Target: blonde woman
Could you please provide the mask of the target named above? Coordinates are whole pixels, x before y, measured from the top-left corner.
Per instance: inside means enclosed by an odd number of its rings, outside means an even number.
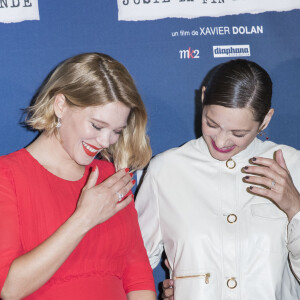
[[[147,117],[144,106],[132,78],[124,66],[109,56],[97,53],[87,53],[70,58],[58,66],[42,87],[33,104],[28,109],[28,125],[41,132],[38,138],[26,148],[0,158],[0,290],[2,299],[94,299],[155,299],[155,290],[152,273],[143,244],[137,220],[131,189],[135,183],[129,171],[144,167],[150,158],[151,152],[145,130]],[[99,154],[102,160],[93,159]]]

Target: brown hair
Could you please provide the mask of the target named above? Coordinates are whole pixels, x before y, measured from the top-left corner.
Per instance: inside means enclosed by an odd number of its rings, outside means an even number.
[[[217,66],[210,72],[208,77],[204,83],[206,87],[204,94],[203,105],[219,105],[230,108],[249,108],[253,111],[254,120],[262,123],[265,117],[271,108],[272,86],[272,82],[270,77],[266,71],[256,63],[242,59],[235,59]]]

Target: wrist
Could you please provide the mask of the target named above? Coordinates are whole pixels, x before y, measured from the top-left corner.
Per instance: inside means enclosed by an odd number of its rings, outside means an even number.
[[[76,210],[73,214],[69,219],[68,222],[70,222],[73,226],[77,233],[81,234],[79,235],[84,235],[93,227],[91,224],[90,219],[89,217],[82,214]]]

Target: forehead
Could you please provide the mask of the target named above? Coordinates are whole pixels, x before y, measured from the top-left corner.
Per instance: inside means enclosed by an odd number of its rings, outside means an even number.
[[[112,115],[125,115],[129,114],[130,110],[131,109],[124,104],[118,101],[114,101],[116,102],[111,102],[103,105],[95,106],[90,106],[86,108],[85,107],[86,112],[93,115],[106,116],[108,117]]]
[[[253,111],[249,108],[230,108],[218,105],[205,105],[203,111],[204,116],[211,120],[215,122],[220,126],[229,126],[235,129],[245,129],[249,130],[252,126],[257,125],[258,122],[254,120]]]
[[[83,108],[78,108],[78,107],[71,109],[73,115],[77,115],[77,117],[84,117],[91,118],[104,123],[123,126],[126,124],[128,116],[130,112],[130,108],[124,104],[118,101],[112,102],[102,105],[96,106],[90,106]]]

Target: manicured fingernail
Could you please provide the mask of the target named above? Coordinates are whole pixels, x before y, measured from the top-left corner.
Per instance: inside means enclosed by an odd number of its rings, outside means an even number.
[[[254,189],[253,188],[253,186],[250,186],[250,190]]]
[[[92,172],[96,171],[96,167],[95,164],[92,168]]]
[[[247,170],[248,168],[248,166],[245,166],[244,169]]]
[[[247,180],[251,177],[248,176],[243,177]]]
[[[254,157],[253,156],[252,161],[256,161],[256,158]]]
[[[136,180],[132,180],[132,184],[135,184],[136,182]]]
[[[125,172],[128,173],[130,169],[128,167],[127,169],[126,167]]]
[[[132,178],[134,174],[133,173],[129,173],[129,174]]]

